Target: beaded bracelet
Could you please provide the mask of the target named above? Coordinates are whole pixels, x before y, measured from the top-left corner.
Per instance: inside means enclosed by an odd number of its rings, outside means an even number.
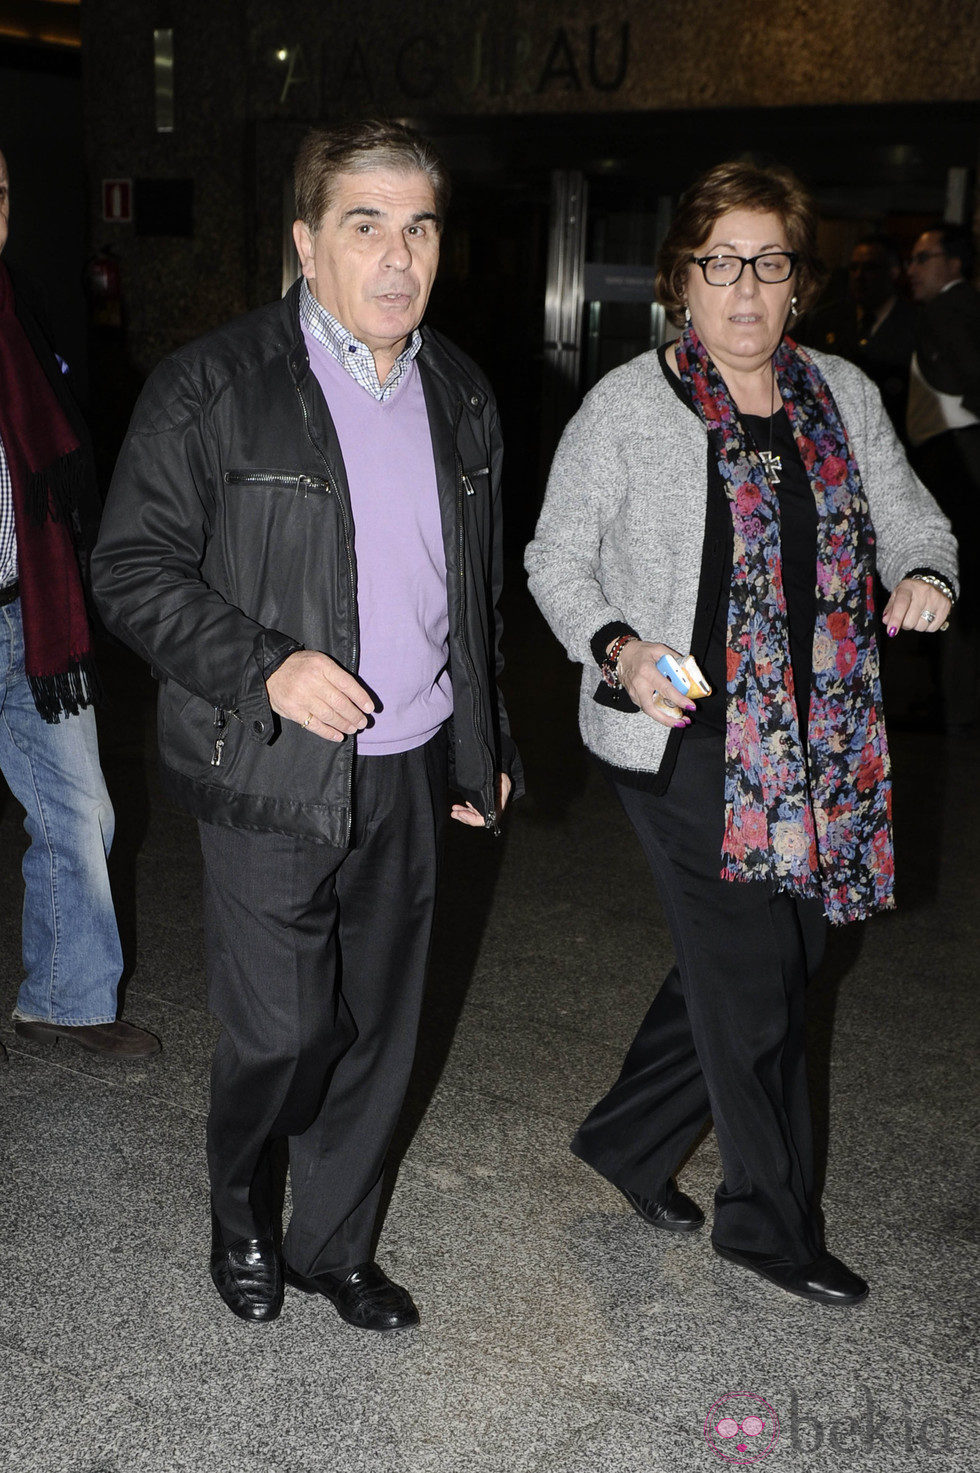
[[[956,596],[952,586],[943,576],[934,572],[930,569],[917,569],[905,574],[905,578],[922,582],[935,588],[943,594],[953,605],[956,601]]]
[[[626,634],[618,637],[613,643],[600,667],[602,678],[605,683],[615,690],[622,689],[622,683],[617,670],[619,656],[626,645],[636,639],[636,635]]]

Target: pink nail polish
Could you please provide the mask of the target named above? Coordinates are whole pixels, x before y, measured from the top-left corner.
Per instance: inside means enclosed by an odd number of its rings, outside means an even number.
[[[894,637],[897,632],[897,626],[890,626],[887,632],[889,637]]]

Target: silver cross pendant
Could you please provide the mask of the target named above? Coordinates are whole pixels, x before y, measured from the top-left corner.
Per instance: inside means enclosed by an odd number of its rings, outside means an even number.
[[[771,485],[777,485],[781,483],[778,473],[782,468],[780,455],[769,450],[759,452],[764,467],[764,471]]]

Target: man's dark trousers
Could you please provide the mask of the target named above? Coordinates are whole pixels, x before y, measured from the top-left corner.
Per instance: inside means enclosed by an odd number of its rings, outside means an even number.
[[[213,1058],[208,1154],[213,1204],[227,1241],[272,1231],[271,1144],[288,1136],[293,1212],[282,1250],[288,1263],[303,1275],[342,1271],[369,1260],[385,1155],[398,1117],[412,1065],[431,934],[441,842],[448,807],[446,735],[441,731],[424,746],[392,756],[356,756],[351,841],[345,850],[290,837],[200,823],[205,872],[205,919],[210,1005],[223,1030]]]

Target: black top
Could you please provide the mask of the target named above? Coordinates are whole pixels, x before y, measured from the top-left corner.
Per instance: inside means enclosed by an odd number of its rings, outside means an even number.
[[[801,735],[805,739],[811,682],[813,633],[816,609],[816,551],[817,513],[815,500],[784,408],[780,408],[773,417],[742,414],[739,418],[760,452],[768,450],[771,438],[772,453],[780,461],[780,468],[769,473],[778,497],[782,570],[790,636],[790,650]],[[727,693],[726,653],[729,599],[718,596],[703,661],[698,661],[712,689],[712,695],[699,702],[690,733],[711,729],[726,730]],[[727,566],[732,567],[734,548],[730,507],[716,459],[713,455],[709,469],[709,497],[721,495],[729,512],[727,527]]]
[[[706,456],[707,493],[705,530],[691,650],[712,688],[713,695],[698,702],[690,728],[673,728],[657,773],[625,770],[596,759],[606,774],[620,784],[658,794],[667,791],[681,739],[722,735],[726,729],[727,687],[726,658],[728,606],[734,556],[732,513],[712,442],[708,440]],[[779,498],[783,573],[788,609],[791,655],[799,712],[809,701],[815,604],[817,515],[815,501],[785,412],[782,408],[772,420],[772,450],[782,461],[777,489]],[[607,645],[621,633],[640,633],[616,621],[599,630],[591,642],[597,664],[602,662]],[[760,450],[768,449],[770,418],[744,415],[742,421]],[[667,346],[657,353],[664,376],[691,414],[695,412],[683,383],[666,362]],[[614,693],[601,681],[596,694],[601,703],[627,710],[637,710],[624,691]],[[805,718],[800,729],[805,734]]]

